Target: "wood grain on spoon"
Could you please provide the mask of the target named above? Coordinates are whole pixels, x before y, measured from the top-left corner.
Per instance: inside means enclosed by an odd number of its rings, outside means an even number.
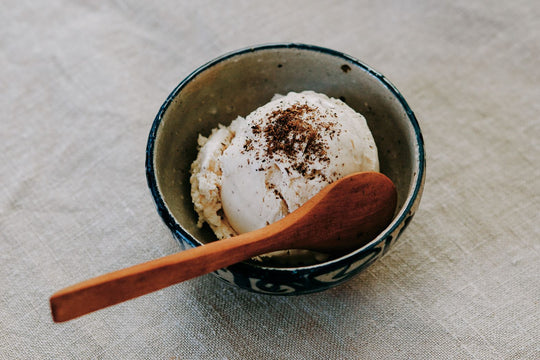
[[[390,223],[395,211],[397,196],[395,187],[391,180],[382,174],[374,172],[363,172],[350,175],[329,185],[300,208],[279,221],[261,229],[231,238],[221,240],[97,277],[71,286],[57,292],[50,299],[53,321],[63,322],[83,315],[172,285],[228,266],[255,256],[276,250],[293,249],[308,249],[323,252],[339,254],[359,248],[373,239]]]

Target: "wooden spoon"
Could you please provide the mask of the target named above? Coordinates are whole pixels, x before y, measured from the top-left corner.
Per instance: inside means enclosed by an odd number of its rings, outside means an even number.
[[[382,174],[374,172],[363,172],[350,175],[329,185],[300,208],[279,221],[258,230],[221,240],[107,274],[73,285],[57,292],[50,299],[53,321],[63,322],[83,315],[163,288],[228,266],[255,256],[273,251],[289,249],[308,249],[328,253],[339,254],[359,248],[375,238],[390,222],[395,211],[397,196],[395,187],[391,180]]]

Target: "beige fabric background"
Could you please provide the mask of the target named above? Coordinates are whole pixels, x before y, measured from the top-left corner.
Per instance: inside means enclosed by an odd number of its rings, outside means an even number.
[[[540,5],[536,0],[510,1],[200,1],[127,2],[3,0],[0,4],[0,355],[1,359],[540,359],[540,233],[539,229],[540,157]],[[86,278],[178,251],[179,247],[159,218],[146,185],[144,163],[146,140],[153,118],[169,92],[194,68],[224,53],[255,44],[285,41],[303,42],[332,48],[355,56],[387,76],[401,90],[419,119],[427,147],[427,182],[420,210],[396,247],[379,262],[343,286],[321,293],[298,297],[272,297],[253,294],[232,287],[208,275],[64,324],[52,324],[47,298],[58,289]]]

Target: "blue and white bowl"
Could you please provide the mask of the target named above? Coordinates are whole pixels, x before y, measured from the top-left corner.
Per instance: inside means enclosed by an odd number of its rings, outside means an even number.
[[[291,91],[311,90],[344,100],[347,104],[365,116],[378,146],[381,171],[393,180],[398,190],[398,208],[391,224],[368,244],[338,258],[310,266],[291,267],[269,266],[246,261],[215,272],[218,277],[241,288],[260,293],[285,295],[318,292],[342,283],[369,266],[382,256],[396,243],[415,213],[421,197],[425,175],[425,161],[423,139],[417,120],[400,92],[382,75],[358,60],[340,52],[311,45],[286,43],[256,46],[235,51],[215,59],[195,70],[175,88],[162,105],[153,123],[148,139],[146,159],[146,172],[148,184],[160,215],[183,249],[217,240],[209,227],[197,228],[197,218],[190,196],[190,167],[197,154],[197,138],[199,134],[207,135],[220,123],[227,125],[239,115],[244,116],[270,100],[275,93],[285,94]]]

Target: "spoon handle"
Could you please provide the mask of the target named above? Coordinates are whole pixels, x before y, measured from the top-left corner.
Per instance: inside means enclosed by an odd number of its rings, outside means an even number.
[[[260,236],[260,232],[253,232],[248,234],[218,241],[116,271],[93,278],[65,288],[52,295],[50,299],[53,321],[58,322],[63,322],[118,303],[200,276],[247,259],[251,257],[271,250],[271,242],[261,241],[268,236]]]

